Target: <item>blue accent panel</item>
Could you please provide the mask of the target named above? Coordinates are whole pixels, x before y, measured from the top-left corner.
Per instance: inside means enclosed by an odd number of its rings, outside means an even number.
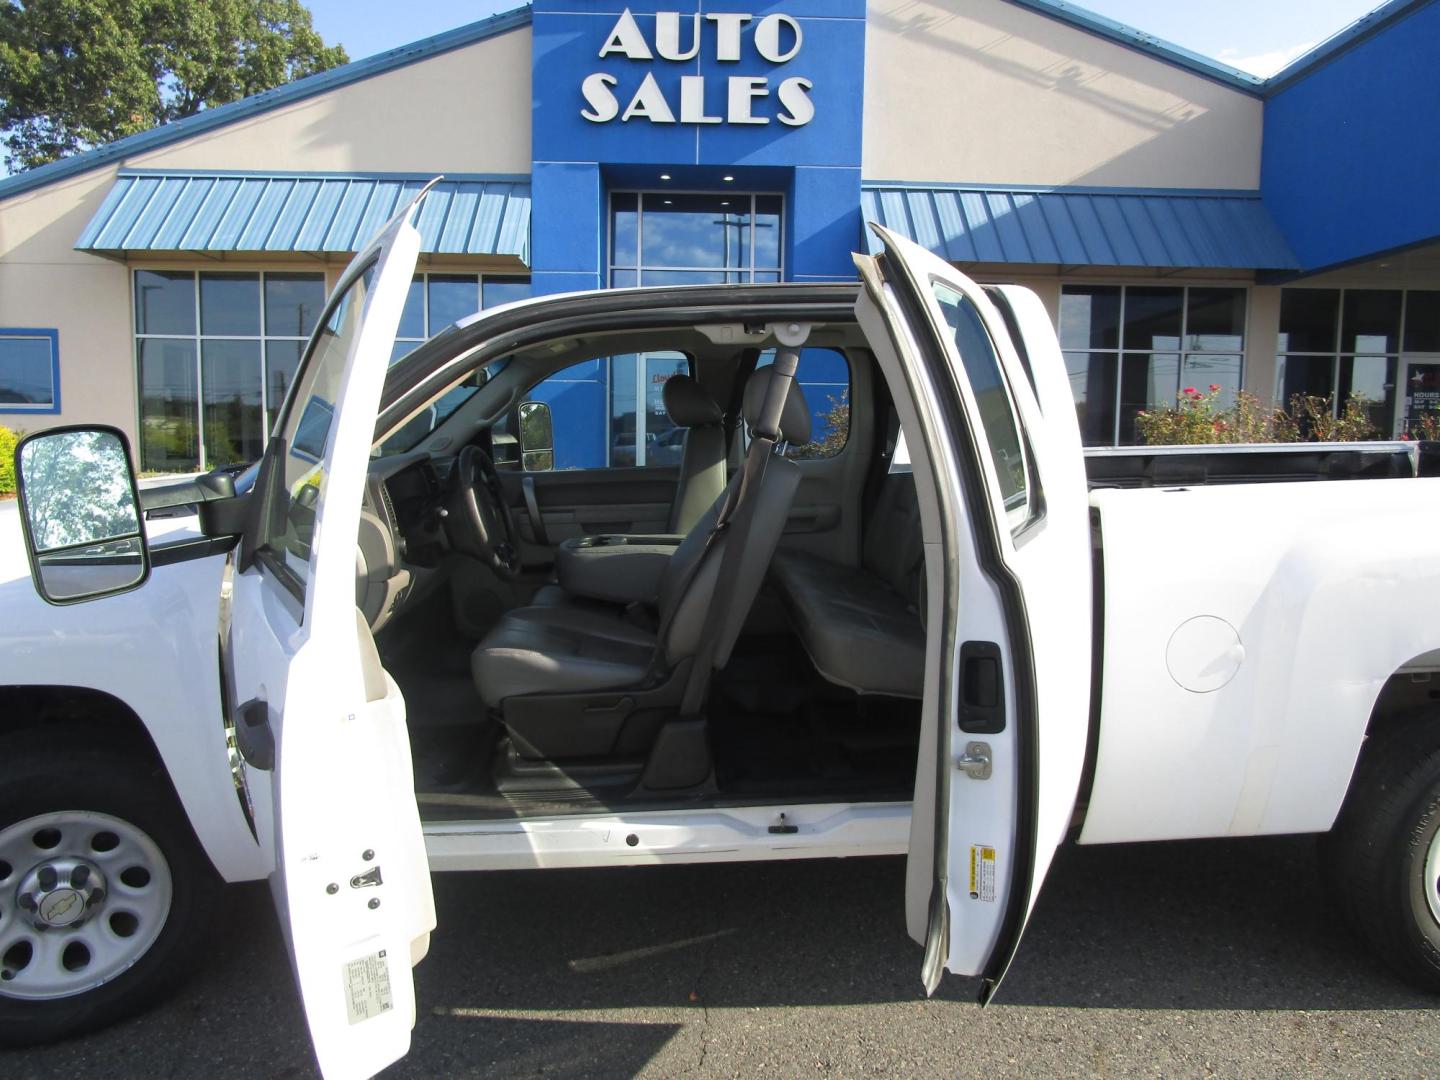
[[[581,6],[570,0],[538,0],[534,3],[532,152],[536,161],[593,162],[667,165],[764,166],[830,165],[856,168],[860,162],[863,109],[860,87],[864,68],[865,6],[862,0],[701,4],[699,0],[668,0],[664,3],[606,0]],[[779,12],[797,19],[804,37],[797,55],[777,65],[758,55],[753,34],[762,16]],[[686,61],[666,61],[655,52],[656,10],[681,11],[680,49],[687,52],[692,45],[692,15],[703,12],[698,56]],[[604,58],[598,56],[625,8],[630,9],[652,59],[634,59],[616,52]],[[814,108],[814,118],[800,127],[783,124],[778,96],[782,81],[799,77],[813,84],[807,95]],[[597,72],[609,76],[618,116],[596,123],[581,116],[588,106],[581,87],[585,77]],[[717,60],[717,29],[705,16],[729,10],[755,16],[740,27],[740,60]],[[648,76],[653,77],[675,122],[657,122],[638,114],[624,121],[628,105]],[[751,103],[751,115],[767,123],[729,123],[728,96],[731,77],[764,79]],[[685,122],[681,107],[681,78],[703,77],[703,121]]]
[[[557,292],[601,288],[605,284],[603,247],[600,239],[605,233],[605,193],[599,165],[592,163],[556,163],[536,162],[532,180],[533,198],[550,211],[537,215],[533,224],[532,289],[536,296]]]
[[[608,358],[598,358],[571,366],[537,384],[528,395],[529,399],[546,402],[551,408],[554,438],[555,468],[559,470],[603,467],[607,461],[606,430],[604,419],[608,414]]]
[[[61,391],[58,329],[49,328],[0,328],[0,339],[7,337],[42,338],[48,339],[50,355],[50,376],[52,399],[48,405],[25,406],[15,402],[13,398],[7,402],[4,396],[0,396],[0,414],[33,415],[53,415],[61,412]]]
[[[1363,42],[1371,36],[1400,19],[1429,4],[1433,0],[1389,0],[1334,34],[1263,82],[1266,97],[1272,96],[1316,68]]]
[[[238,251],[351,252],[361,246],[428,177],[398,174],[380,176],[150,172],[123,171],[75,246],[82,251]],[[486,178],[441,180],[423,204],[417,222],[424,252],[475,255],[510,255],[529,262],[531,189],[527,180]]]
[[[854,280],[855,272],[852,255],[862,220],[859,210],[861,189],[859,168],[819,168],[803,167],[795,168],[787,199],[788,229],[785,257],[786,277],[792,279],[827,279]]]
[[[531,23],[530,7],[526,6],[479,21],[248,97],[236,102],[204,110],[195,115],[153,128],[75,156],[0,180],[0,200],[43,186],[52,182],[167,145],[394,70],[507,33]]]
[[[1440,165],[1440,80],[1436,73],[1434,42],[1440,41],[1440,3],[1413,7],[1407,14],[1294,81],[1265,103],[1261,187],[1266,206],[1294,245],[1301,267],[1308,272],[1440,238],[1440,201],[1436,197]]]
[[[1182,268],[1293,269],[1300,265],[1257,193],[1078,188],[1074,189],[1001,188],[991,185],[935,186],[865,183],[859,199],[864,217],[916,241],[951,262]],[[866,250],[877,251],[877,240],[865,229]]]

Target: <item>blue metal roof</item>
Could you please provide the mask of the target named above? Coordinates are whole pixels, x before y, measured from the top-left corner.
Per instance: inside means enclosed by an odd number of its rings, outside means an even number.
[[[861,191],[863,216],[919,243],[951,262],[1166,268],[1292,269],[1300,265],[1257,193],[1086,188],[1032,188],[866,183]],[[865,243],[874,251],[877,242],[867,229]]]
[[[146,251],[227,252],[354,252],[429,178],[419,175],[264,174],[217,172],[200,173],[132,170],[122,173],[77,242],[77,249],[112,253]],[[528,178],[466,178],[441,180],[426,198],[416,219],[426,254],[511,255],[529,263],[531,191]]]

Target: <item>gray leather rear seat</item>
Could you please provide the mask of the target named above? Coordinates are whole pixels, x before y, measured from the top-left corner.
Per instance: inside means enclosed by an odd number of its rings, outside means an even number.
[[[918,698],[922,695],[925,651],[923,545],[913,474],[906,472],[886,475],[864,534],[861,567],[844,566],[798,550],[779,549],[773,558],[771,576],[784,600],[796,630],[822,677],[864,693]]]

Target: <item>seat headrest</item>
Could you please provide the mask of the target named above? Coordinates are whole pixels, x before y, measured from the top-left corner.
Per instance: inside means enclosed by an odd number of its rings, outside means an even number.
[[[663,404],[670,419],[677,426],[689,428],[720,424],[723,418],[723,411],[711,395],[705,391],[693,377],[685,374],[675,374],[664,383],[662,390]]]
[[[804,445],[810,441],[812,422],[810,410],[798,381],[792,380],[780,421],[780,439],[794,446]],[[746,384],[742,406],[743,416],[747,426],[753,431],[768,392],[774,368],[764,367],[754,371]]]

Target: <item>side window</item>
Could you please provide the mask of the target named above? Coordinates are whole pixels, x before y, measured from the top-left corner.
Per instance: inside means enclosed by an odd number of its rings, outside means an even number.
[[[24,413],[54,414],[60,411],[59,386],[58,331],[54,329],[0,329],[0,413]]]
[[[934,294],[948,325],[977,402],[982,430],[999,482],[1001,499],[1012,530],[1024,523],[1029,515],[1028,471],[1017,422],[1006,383],[994,346],[979,314],[968,299],[941,283],[933,284]]]
[[[658,351],[595,358],[579,362],[550,376],[532,388],[524,400],[547,403],[551,412],[554,469],[587,469],[666,466],[680,463],[686,430],[671,423],[663,403],[663,385],[674,375],[690,372],[690,359],[680,352]]]
[[[844,449],[848,441],[850,425],[850,369],[845,355],[837,350],[817,347],[801,349],[796,375],[812,414],[812,438],[806,445],[789,448],[787,456],[793,459],[818,459],[834,457]],[[774,349],[767,349],[760,356],[756,368],[773,365]]]
[[[374,272],[373,264],[352,283],[328,312],[301,371],[299,385],[278,434],[286,441],[284,465],[285,511],[277,517],[281,530],[266,537],[263,546],[303,587],[309,580],[314,526],[324,485],[323,460],[332,427],[334,411],[346,360],[355,342]]]

